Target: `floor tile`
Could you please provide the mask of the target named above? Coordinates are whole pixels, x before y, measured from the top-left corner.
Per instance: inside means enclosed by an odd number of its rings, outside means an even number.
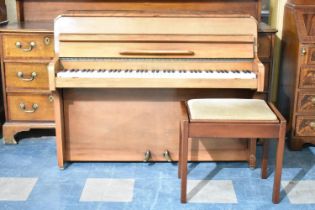
[[[198,203],[237,203],[237,200],[232,181],[230,180],[188,180],[187,186],[187,198],[189,202]]]
[[[104,201],[111,202],[131,202],[133,197],[134,182],[136,182],[132,179],[114,179],[92,178],[88,178],[84,187],[83,191],[81,195],[80,201],[101,201],[106,202]]]
[[[297,181],[282,181],[281,183],[289,199],[290,203],[295,204],[315,204],[315,180],[301,180]]]
[[[0,200],[3,201],[26,201],[28,198],[31,192],[37,181],[37,178],[25,178],[1,177],[0,180]]]

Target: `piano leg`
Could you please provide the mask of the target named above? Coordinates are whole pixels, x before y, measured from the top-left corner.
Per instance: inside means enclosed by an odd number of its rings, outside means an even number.
[[[57,90],[53,92],[54,102],[55,122],[56,126],[56,141],[57,157],[58,165],[60,169],[64,169],[64,130],[63,111],[63,107],[62,92],[59,90]]]

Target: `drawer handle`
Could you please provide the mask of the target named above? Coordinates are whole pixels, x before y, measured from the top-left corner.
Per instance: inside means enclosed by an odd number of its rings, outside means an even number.
[[[313,129],[315,129],[315,122],[313,121],[309,123],[309,126]]]
[[[24,78],[24,73],[22,72],[17,72],[17,76],[20,80],[25,81],[32,81],[37,77],[37,73],[36,72],[32,72],[30,78]]]
[[[21,42],[16,42],[16,48],[23,50],[25,52],[29,52],[33,50],[36,46],[36,43],[32,41],[32,42],[29,43],[29,47],[25,48],[23,48],[23,46]]]
[[[307,53],[306,49],[304,48],[302,48],[301,53],[302,56],[305,56]]]
[[[128,55],[132,56],[139,55],[148,55],[146,56],[152,55],[150,56],[155,55],[163,56],[172,55],[180,55],[184,56],[185,55],[190,56],[188,55],[192,55],[196,54],[192,51],[188,50],[126,50],[128,51],[124,51],[120,52],[120,55]]]
[[[24,103],[20,103],[20,105],[19,105],[21,110],[26,113],[34,113],[39,107],[39,105],[35,103],[35,104],[32,105],[32,109],[28,110],[26,109],[26,105]]]
[[[315,97],[311,97],[311,102],[314,107],[315,105]]]

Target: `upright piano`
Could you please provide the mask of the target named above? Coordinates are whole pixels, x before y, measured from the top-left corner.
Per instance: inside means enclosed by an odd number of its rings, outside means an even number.
[[[259,22],[261,15],[261,0],[116,0],[62,0],[16,0],[17,23],[10,23],[0,27],[0,39],[3,53],[0,54],[2,67],[1,71],[4,100],[5,120],[3,127],[3,141],[7,144],[14,144],[22,137],[18,133],[32,129],[40,129],[55,128],[54,113],[54,99],[48,85],[47,64],[53,59],[54,51],[53,20],[59,15],[70,10],[120,10],[139,11],[163,13],[177,13],[181,11],[188,13],[227,14],[247,14],[252,16]],[[252,139],[248,145],[245,141],[234,141],[214,142],[201,140],[192,144],[192,151],[198,150],[199,152],[193,152],[192,160],[198,160],[247,161],[251,167],[255,167],[256,161],[256,141]],[[258,34],[258,55],[265,68],[265,78],[264,90],[255,96],[264,99],[270,98],[273,70],[273,50],[276,30],[263,23],[259,23]],[[245,89],[219,88],[179,88],[175,89],[164,89],[163,97],[169,100],[181,101],[194,97],[230,97],[249,98],[253,96],[253,90]],[[141,147],[138,153],[142,154],[144,150],[151,150],[152,161],[157,159],[164,160],[177,159],[176,154],[171,153],[177,149],[171,147],[176,143],[174,139],[170,144],[159,146],[157,142],[145,149]],[[162,94],[162,89],[144,89],[148,97],[156,95],[154,91],[158,92],[157,96]],[[136,94],[139,100],[145,95],[134,90],[131,100],[135,100]],[[117,90],[117,94],[112,90],[115,100],[120,100],[118,94],[123,94],[123,89]],[[163,114],[174,113],[178,112],[178,108],[171,111],[169,105]],[[116,155],[117,160],[121,160],[120,152],[116,153],[115,144],[112,150]],[[121,100],[130,95],[131,89],[126,89],[125,95],[121,96]],[[162,114],[161,103],[156,105],[156,109]],[[165,132],[165,129],[156,128],[156,132]],[[152,116],[150,110],[147,110],[147,116]],[[177,123],[177,118],[168,122]],[[139,160],[145,159],[139,155]],[[156,102],[162,99],[157,97]],[[180,106],[174,102],[174,106]],[[165,140],[160,143],[165,144]]]
[[[255,92],[264,91],[264,67],[257,55],[257,20],[249,15],[218,15],[182,13],[158,14],[139,12],[109,11],[105,12],[77,12],[59,16],[55,21],[54,31],[56,56],[48,66],[49,86],[54,96],[58,162],[59,167],[63,167],[65,161],[149,161],[178,160],[179,120],[186,119],[184,101],[191,98],[210,97],[229,97],[232,91],[234,97],[251,97]],[[201,139],[191,146],[190,160],[247,160],[248,150],[227,141],[226,151],[218,150],[213,142]],[[232,150],[244,150],[237,154]]]

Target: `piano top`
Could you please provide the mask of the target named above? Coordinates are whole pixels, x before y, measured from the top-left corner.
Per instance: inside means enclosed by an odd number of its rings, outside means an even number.
[[[264,81],[264,68],[257,56],[257,20],[249,15],[239,15],[167,14],[159,15],[115,12],[101,13],[96,12],[88,13],[83,12],[79,14],[68,14],[59,16],[55,21],[54,29],[55,51],[57,56],[49,65],[49,71],[50,89],[73,87],[88,87],[150,88],[165,87],[180,88],[188,86],[194,88],[251,88],[262,92]],[[230,69],[229,75],[239,74],[236,70],[248,70],[243,75],[250,74],[254,76],[241,81],[238,77],[231,80],[213,78],[212,70],[224,67]],[[129,78],[130,72],[124,72],[125,78],[121,78],[120,70],[127,70],[131,66],[137,69],[131,72],[135,78]],[[82,69],[104,69],[94,74],[91,78],[87,78],[91,73],[77,70]],[[76,69],[73,75],[66,72],[66,78],[63,77],[62,69]],[[98,62],[91,60],[83,60],[87,59],[123,59],[119,62],[107,60]],[[194,72],[187,73],[179,72],[186,69],[199,69],[200,75]],[[171,71],[160,74],[156,77],[155,69],[163,69]],[[139,69],[147,73],[144,78],[139,78]],[[112,75],[111,68],[120,72],[112,78],[108,77]],[[148,59],[154,59],[150,61],[134,61],[134,59]],[[182,67],[178,71],[168,66]],[[76,78],[77,73],[82,74],[82,78]],[[163,62],[155,61],[162,58],[167,60]],[[189,62],[184,61],[175,59],[191,59]],[[200,59],[210,59],[205,62],[200,62]],[[204,76],[215,80],[210,82]],[[177,76],[184,80],[176,80]],[[64,58],[74,58],[68,61]],[[176,60],[169,63],[169,59]],[[214,73],[221,76],[221,72]],[[154,78],[147,78],[150,74]],[[56,77],[58,71],[60,77]]]

